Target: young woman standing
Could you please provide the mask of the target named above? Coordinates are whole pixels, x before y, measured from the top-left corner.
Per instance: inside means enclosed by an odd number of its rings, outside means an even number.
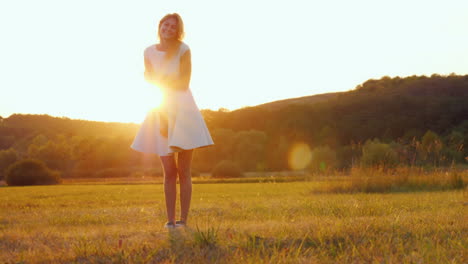
[[[186,225],[190,206],[192,190],[191,173],[191,162],[194,149],[214,144],[201,114],[195,102],[189,87],[191,75],[191,53],[188,45],[183,42],[184,30],[183,21],[177,13],[165,15],[160,21],[158,31],[159,43],[150,46],[144,50],[145,72],[145,79],[156,86],[161,90],[163,97],[162,105],[154,111],[149,112],[136,135],[131,147],[137,151],[159,155],[164,171],[164,188],[168,222],[164,226],[170,228]],[[180,187],[180,221],[176,219],[177,175],[179,177]]]

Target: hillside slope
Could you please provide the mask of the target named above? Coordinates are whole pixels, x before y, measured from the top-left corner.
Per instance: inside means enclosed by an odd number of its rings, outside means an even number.
[[[429,77],[425,76],[412,76],[404,78],[395,78],[385,77],[378,80],[369,80],[358,86],[354,90],[347,92],[300,98],[285,100],[257,106],[244,108],[229,112],[222,112],[206,111],[205,115],[211,128],[226,128],[236,131],[253,129],[263,131],[270,135],[280,135],[306,140],[315,144],[323,144],[323,138],[333,137],[337,144],[348,144],[352,142],[362,142],[367,139],[378,138],[393,140],[403,137],[422,136],[428,129],[442,135],[446,135],[455,129],[464,130],[468,121],[468,75],[462,76],[453,75],[447,76],[434,75]]]
[[[285,99],[266,103],[255,106],[255,107],[270,110],[278,110],[285,107],[293,105],[302,104],[313,104],[322,102],[335,98],[341,94],[343,94],[343,92],[337,92],[335,93],[328,93],[313,95],[294,98]]]
[[[321,144],[333,137],[333,144],[348,144],[352,142],[361,142],[373,138],[392,140],[403,137],[420,136],[428,130],[445,135],[456,129],[464,133],[468,126],[468,75],[462,76],[453,75],[447,76],[434,75],[430,76],[412,76],[404,78],[395,78],[385,77],[378,80],[368,80],[351,91],[346,92],[322,94],[282,100],[236,110],[230,112],[205,110],[202,111],[210,130],[222,128],[238,131],[245,130],[262,130],[272,138],[279,135],[303,140],[316,144]],[[47,115],[25,115],[16,114],[4,119],[0,128],[0,148],[11,146],[4,141],[12,141],[11,135],[17,139],[28,135],[41,133],[48,134],[111,136],[133,137],[139,125],[130,123],[110,123],[52,117]]]

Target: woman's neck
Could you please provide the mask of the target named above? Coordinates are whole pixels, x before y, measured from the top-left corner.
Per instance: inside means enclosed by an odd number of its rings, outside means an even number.
[[[160,49],[164,50],[168,50],[176,46],[176,45],[178,41],[174,39],[174,40],[161,39],[160,43],[159,45]]]

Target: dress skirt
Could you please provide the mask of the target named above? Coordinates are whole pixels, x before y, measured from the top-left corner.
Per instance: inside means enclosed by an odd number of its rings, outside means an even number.
[[[195,102],[190,89],[183,91],[167,91],[164,95],[163,102],[161,106],[148,112],[145,119],[139,129],[131,146],[131,148],[140,152],[156,154],[160,156],[168,156],[176,152],[209,146],[214,144],[205,122]],[[167,137],[160,132],[161,116],[167,117]]]

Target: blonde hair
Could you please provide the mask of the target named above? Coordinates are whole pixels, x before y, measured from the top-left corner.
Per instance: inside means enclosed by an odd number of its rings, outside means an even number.
[[[158,28],[158,36],[160,40],[161,38],[161,25],[168,19],[172,18],[176,19],[178,27],[177,30],[177,40],[182,41],[184,37],[185,33],[184,30],[184,26],[183,21],[181,17],[178,13],[171,13],[173,14],[168,14],[166,15],[160,20]]]

